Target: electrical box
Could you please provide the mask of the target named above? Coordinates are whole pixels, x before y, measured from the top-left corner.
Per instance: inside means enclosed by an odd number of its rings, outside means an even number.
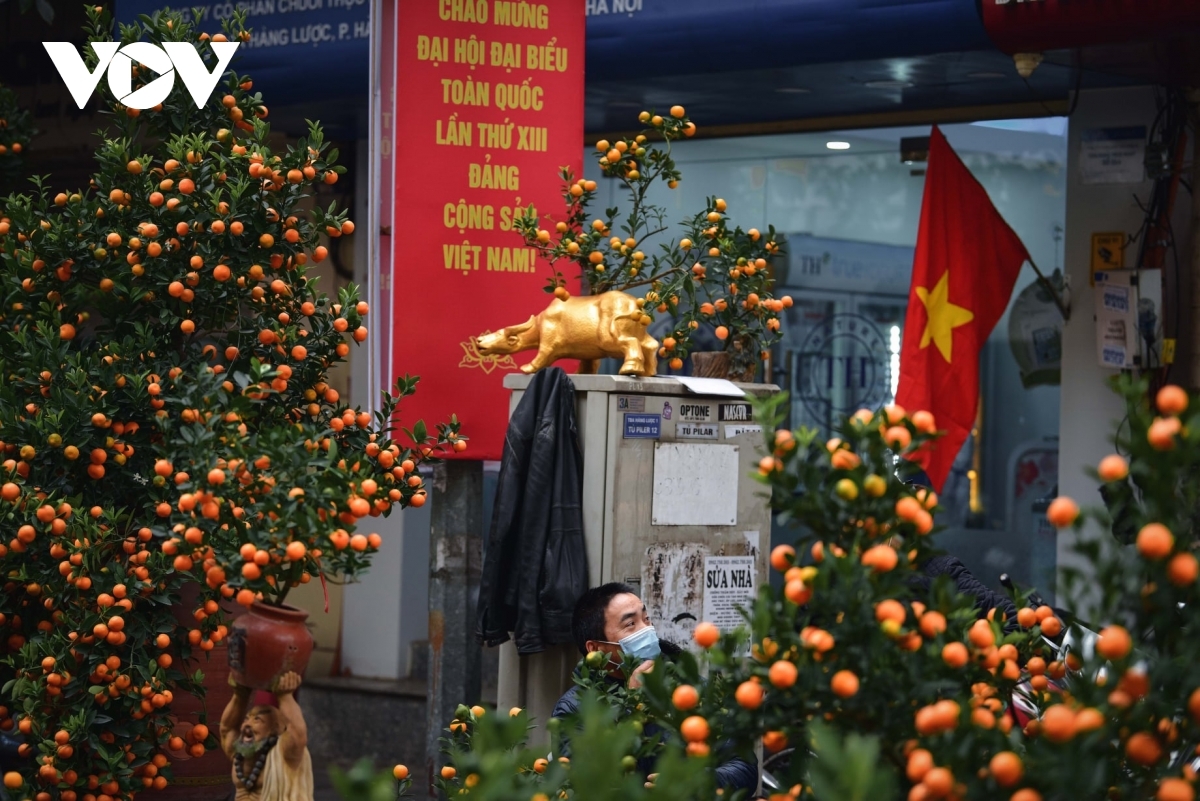
[[[692,648],[691,632],[698,622],[707,620],[728,629],[741,624],[738,606],[748,606],[767,579],[771,518],[768,489],[752,477],[765,453],[761,426],[745,396],[693,393],[681,380],[667,377],[645,378],[605,375],[572,375],[577,401],[577,421],[584,465],[583,512],[590,586],[618,580],[636,587],[661,639]],[[535,655],[519,658],[511,641],[501,647],[498,698],[499,708],[522,707],[541,723],[548,719],[556,701],[571,685],[571,674],[580,657],[575,646],[560,646]],[[512,391],[510,413],[515,409],[532,377],[509,374],[504,386]],[[763,396],[780,391],[775,385],[722,383],[727,391]]]

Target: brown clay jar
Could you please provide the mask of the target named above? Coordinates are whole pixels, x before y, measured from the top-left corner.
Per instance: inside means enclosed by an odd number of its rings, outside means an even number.
[[[305,623],[309,613],[291,606],[273,606],[256,602],[232,624],[229,637],[229,659],[230,675],[239,685],[269,691],[279,676],[290,671],[303,674],[314,647],[314,640]]]

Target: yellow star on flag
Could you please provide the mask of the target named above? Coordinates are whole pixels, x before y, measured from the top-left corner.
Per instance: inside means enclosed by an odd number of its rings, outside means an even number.
[[[928,320],[920,342],[920,348],[925,349],[932,341],[947,363],[951,363],[953,329],[970,323],[975,317],[971,310],[955,305],[949,301],[949,271],[946,270],[931,291],[924,287],[916,287],[916,294],[926,308]]]

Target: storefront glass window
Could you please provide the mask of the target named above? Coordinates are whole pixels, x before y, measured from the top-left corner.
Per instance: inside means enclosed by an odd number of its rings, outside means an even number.
[[[827,432],[836,418],[862,407],[879,407],[894,397],[924,178],[923,162],[903,163],[899,144],[902,138],[928,136],[928,128],[885,129],[690,141],[678,144],[674,152],[685,177],[675,192],[662,187],[652,198],[676,221],[698,209],[713,194],[726,199],[733,219],[745,228],[772,225],[786,237],[786,256],[775,266],[778,282],[797,300],[785,319],[784,340],[773,356],[771,380],[791,392],[790,425],[817,427]],[[1061,321],[1050,299],[1038,290],[1033,270],[1027,266],[1019,278],[1008,309],[985,346],[981,362],[981,403],[978,433],[964,448],[941,495],[946,510],[938,520],[948,527],[939,537],[939,546],[963,559],[981,579],[994,586],[1005,571],[1020,583],[1052,593],[1055,567],[1054,536],[1040,513],[1056,486]],[[1045,273],[1061,268],[1061,234],[1065,217],[1066,119],[1051,118],[943,126],[944,133]],[[618,184],[606,180],[602,207],[625,205]],[[828,141],[849,142],[849,150],[829,150]]]

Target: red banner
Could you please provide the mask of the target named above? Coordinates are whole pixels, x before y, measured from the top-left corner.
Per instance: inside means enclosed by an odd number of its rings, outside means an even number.
[[[568,165],[580,173],[583,139],[585,4],[579,0],[423,0],[399,3],[396,33],[396,94],[392,247],[391,378],[411,373],[422,377],[418,391],[400,410],[407,426],[420,417],[430,426],[455,412],[471,442],[464,458],[500,459],[507,425],[509,398],[502,377],[530,360],[534,353],[482,358],[474,348],[473,336],[526,321],[552,299],[542,290],[550,273],[514,230],[513,220],[531,203],[544,216],[563,214],[559,168]]]
[[[1193,0],[982,0],[983,22],[989,37],[1003,52],[1037,52],[1169,37],[1200,25],[1200,4]]]

